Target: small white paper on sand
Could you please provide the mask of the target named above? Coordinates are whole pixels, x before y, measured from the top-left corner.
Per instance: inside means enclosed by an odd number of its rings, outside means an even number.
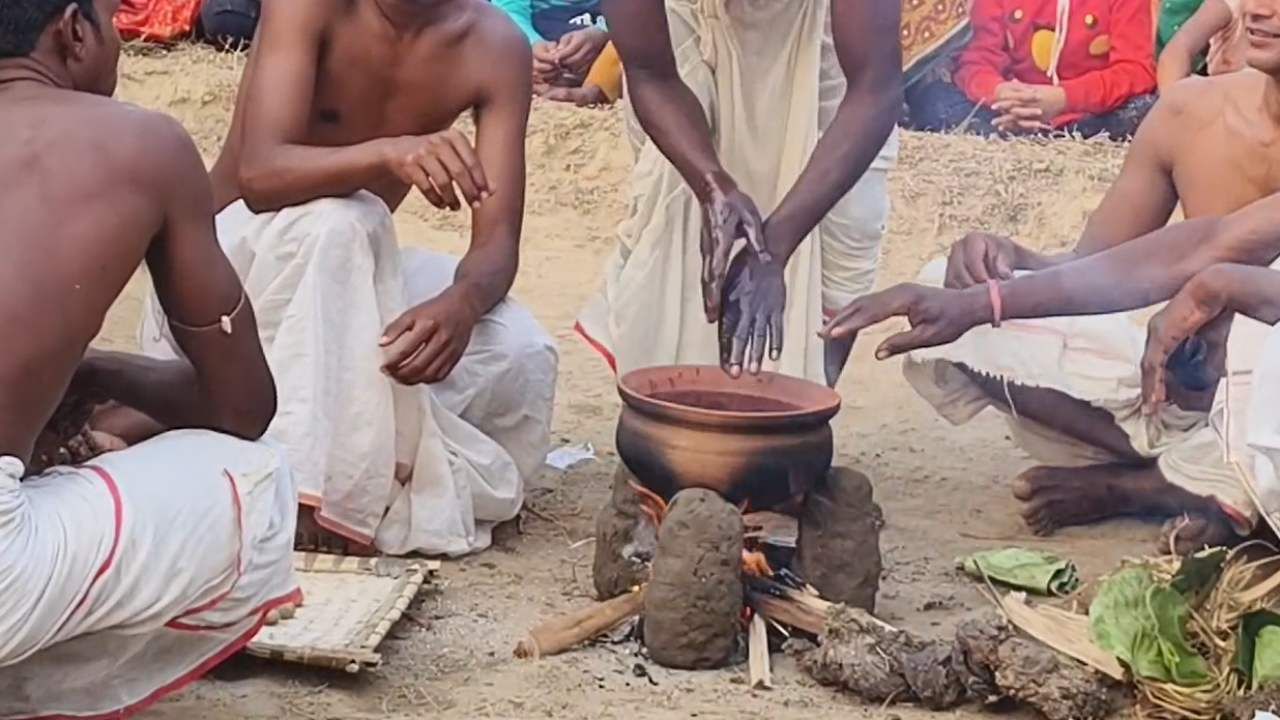
[[[565,445],[549,453],[545,461],[547,465],[561,471],[567,470],[583,462],[595,460],[596,456],[594,446],[589,442]]]
[[[1270,712],[1262,711],[1256,711],[1254,718],[1254,720],[1280,720],[1280,717]]]

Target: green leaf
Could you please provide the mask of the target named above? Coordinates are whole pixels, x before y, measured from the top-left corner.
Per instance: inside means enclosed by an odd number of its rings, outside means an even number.
[[[1229,552],[1223,548],[1216,548],[1185,557],[1171,583],[1172,589],[1183,595],[1193,606],[1198,605],[1202,596],[1216,584]]]
[[[1120,571],[1103,582],[1090,609],[1091,633],[1095,642],[1127,665],[1135,676],[1162,682],[1171,682],[1181,686],[1195,686],[1209,680],[1208,664],[1189,644],[1185,635],[1185,626],[1190,611],[1186,598],[1172,588],[1158,584],[1150,568],[1134,567]]]
[[[1247,679],[1254,690],[1280,682],[1280,614],[1264,610],[1251,613],[1242,619],[1237,646],[1236,665],[1238,670]]]
[[[1048,553],[1014,547],[977,553],[961,560],[960,567],[967,574],[979,580],[987,580],[1010,587],[1041,595],[1068,595],[1079,587],[1080,583],[1076,566],[1069,561]]]

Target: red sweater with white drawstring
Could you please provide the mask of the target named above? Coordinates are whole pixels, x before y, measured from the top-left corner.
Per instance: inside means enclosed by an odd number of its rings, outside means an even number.
[[[1054,84],[1050,72],[1055,60],[1056,30],[1060,13],[1066,20],[1067,34],[1056,54],[1058,83],[1066,92],[1067,108],[1052,124],[1057,128],[1085,117],[1110,112],[1135,97],[1156,91],[1152,0],[974,0],[971,13],[973,38],[959,56],[953,81],[974,103],[991,104],[997,85],[1014,79],[1029,84]]]

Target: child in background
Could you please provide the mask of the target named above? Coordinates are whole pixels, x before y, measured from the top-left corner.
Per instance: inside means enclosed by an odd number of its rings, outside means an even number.
[[[919,129],[942,131],[963,127],[979,134],[1018,134],[1061,131],[1087,136],[1105,134],[1117,140],[1131,137],[1153,103],[1156,86],[1151,0],[975,0],[971,11],[972,39],[958,57],[952,83],[936,82],[920,88],[909,97],[913,124]]]
[[[1163,92],[1171,85],[1195,73],[1199,65],[1199,56],[1207,49],[1206,68],[1211,76],[1239,71],[1246,67],[1244,56],[1248,44],[1240,8],[1240,0],[1205,0],[1189,20],[1179,28],[1160,55],[1157,70],[1159,88]]]
[[[608,31],[598,0],[494,0],[494,4],[505,12],[520,28],[532,44],[535,93],[547,99],[584,105],[607,104],[617,99],[621,91],[621,67],[616,55],[610,48]]]

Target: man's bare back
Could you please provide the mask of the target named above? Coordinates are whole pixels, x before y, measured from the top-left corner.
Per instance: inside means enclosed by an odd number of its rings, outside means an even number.
[[[120,44],[111,22],[120,0],[73,1],[43,29],[25,24],[32,15],[6,19],[8,32],[39,33],[39,38],[6,36],[6,42],[22,47],[0,55],[0,173],[22,181],[9,183],[0,198],[0,255],[5,258],[0,273],[0,453],[28,462],[41,433],[68,391],[129,406],[171,427],[200,427],[257,437],[274,411],[274,387],[259,346],[251,307],[235,311],[236,333],[181,332],[181,345],[188,359],[164,363],[121,354],[84,356],[112,303],[145,258],[163,303],[173,317],[192,325],[204,325],[233,310],[242,293],[238,280],[213,238],[211,194],[196,147],[175,120],[111,100]]]
[[[176,138],[172,123],[159,116],[98,97],[32,85],[0,86],[0,165],[5,177],[22,177],[25,181],[9,183],[0,197],[0,214],[6,229],[0,236],[0,253],[6,260],[0,268],[4,299],[0,307],[0,335],[7,350],[0,357],[0,453],[28,458],[36,437],[63,396],[86,347],[99,331],[105,314],[140,263],[164,216],[157,192],[166,169],[151,164],[170,164],[169,154],[148,143],[148,137]]]
[[[247,122],[274,122],[294,103],[307,103],[305,127],[290,127],[290,143],[341,148],[389,139],[421,137],[449,129],[465,111],[485,105],[495,83],[512,69],[527,77],[525,65],[511,65],[528,53],[527,45],[502,13],[481,0],[313,0],[303,3],[281,3],[269,8],[263,19],[263,30],[243,76],[233,124],[223,151],[211,173],[218,208],[244,197],[255,205],[251,189],[244,186],[246,176],[252,177],[258,150],[243,132]],[[381,197],[394,211],[412,186],[383,168],[371,168],[360,186]],[[312,73],[314,95],[305,99],[290,93],[297,73]],[[303,46],[312,60],[307,68],[288,61]],[[254,95],[271,93],[267,102]],[[401,6],[416,6],[406,13]],[[273,109],[259,111],[265,103]]]

